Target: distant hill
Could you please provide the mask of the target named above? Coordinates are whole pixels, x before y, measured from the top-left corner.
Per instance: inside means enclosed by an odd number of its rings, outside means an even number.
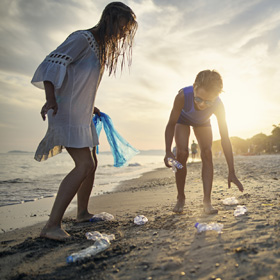
[[[14,150],[10,150],[12,151],[8,151],[8,153],[32,153],[28,151]]]

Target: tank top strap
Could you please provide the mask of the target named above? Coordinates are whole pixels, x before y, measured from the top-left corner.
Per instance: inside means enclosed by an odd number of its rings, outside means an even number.
[[[193,86],[191,86],[183,88],[184,96],[185,98],[184,102],[184,106],[183,110],[187,112],[192,110],[193,105]]]

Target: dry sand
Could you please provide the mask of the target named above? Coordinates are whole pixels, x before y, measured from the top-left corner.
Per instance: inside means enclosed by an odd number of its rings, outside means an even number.
[[[231,189],[227,189],[227,167],[224,159],[218,159],[214,161],[215,172],[212,196],[213,205],[220,210],[217,215],[207,216],[202,211],[201,163],[188,163],[188,176],[186,186],[187,203],[183,214],[175,214],[171,212],[176,199],[176,191],[174,175],[170,170],[164,168],[144,174],[141,178],[123,182],[116,192],[95,197],[91,201],[91,210],[97,213],[104,211],[114,215],[116,220],[109,222],[87,223],[75,223],[75,211],[68,213],[64,220],[64,227],[72,235],[72,239],[64,243],[38,238],[43,223],[0,234],[1,246],[1,254],[0,273],[1,279],[159,279],[280,279],[280,183],[280,155],[275,156],[235,157],[236,173],[246,189],[241,194],[234,185]],[[66,264],[66,256],[93,244],[85,238],[85,232],[97,230],[102,233],[115,234],[116,239],[107,250],[90,259],[86,259],[80,263]],[[193,226],[197,222],[212,222],[221,222],[224,226],[222,235],[211,231],[199,234]],[[246,205],[248,212],[241,217],[234,217],[233,212],[236,207],[223,205],[223,199],[235,196],[240,204]],[[147,224],[139,227],[132,222],[137,214],[145,215],[149,220]]]

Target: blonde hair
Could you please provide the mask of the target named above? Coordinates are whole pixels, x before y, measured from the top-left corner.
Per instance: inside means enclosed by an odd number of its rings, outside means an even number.
[[[193,87],[196,88],[203,87],[206,91],[215,92],[218,94],[219,94],[222,92],[223,88],[223,83],[221,75],[215,70],[203,70],[197,74]]]
[[[138,25],[136,20],[136,16],[132,10],[126,5],[120,2],[112,2],[105,7],[102,14],[99,22],[95,27],[99,27],[100,49],[100,62],[102,67],[106,67],[109,71],[109,77],[112,73],[116,74],[117,65],[119,57],[122,57],[121,66],[122,71],[126,59],[130,67],[132,60],[132,47],[133,41]],[[126,23],[122,30],[124,33],[122,38],[119,38],[120,23],[123,19]]]

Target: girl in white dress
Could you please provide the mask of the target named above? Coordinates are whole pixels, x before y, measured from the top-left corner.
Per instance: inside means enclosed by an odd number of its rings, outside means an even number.
[[[98,24],[92,28],[74,32],[54,51],[49,54],[37,69],[32,80],[32,84],[46,91],[46,102],[41,111],[43,121],[48,115],[48,129],[44,138],[40,143],[35,154],[35,159],[39,161],[45,160],[61,152],[64,147],[72,158],[75,164],[74,169],[65,177],[61,183],[48,221],[41,233],[40,237],[59,240],[64,239],[70,236],[61,226],[61,222],[66,209],[77,192],[77,222],[88,221],[93,216],[88,211],[88,203],[93,184],[97,162],[95,148],[98,143],[98,137],[92,119],[93,112],[99,114],[99,110],[94,105],[95,96],[105,68],[109,70],[109,75],[116,72],[119,57],[122,57],[121,66],[122,71],[126,58],[129,66],[131,65],[132,44],[137,27],[136,16],[130,8],[121,2],[112,2],[106,6]]]

